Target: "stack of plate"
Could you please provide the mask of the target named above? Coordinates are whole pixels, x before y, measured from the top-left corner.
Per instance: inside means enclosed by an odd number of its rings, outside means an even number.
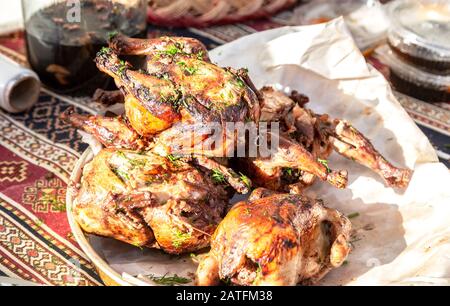
[[[423,1],[401,0],[393,4],[388,11],[392,24],[388,34],[388,45],[377,50],[378,54],[390,68],[391,81],[398,91],[428,102],[450,102],[450,1]]]

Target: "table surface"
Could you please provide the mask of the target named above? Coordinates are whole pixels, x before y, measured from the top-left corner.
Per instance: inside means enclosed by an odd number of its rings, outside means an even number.
[[[68,179],[76,161],[86,147],[80,140],[75,129],[59,120],[58,115],[71,106],[75,106],[78,112],[95,113],[99,107],[85,98],[73,98],[57,95],[43,88],[38,102],[29,112],[13,115],[0,111],[0,277],[7,276],[50,285],[101,285],[102,283],[94,268],[72,238],[65,211],[65,196]],[[442,161],[449,166],[450,142],[450,106],[446,104],[429,104],[400,94],[396,94],[401,104],[435,146]],[[149,26],[148,37],[157,37],[161,35],[178,35],[195,37],[204,42],[210,49],[243,36],[267,29],[282,26],[289,17],[290,12],[285,12],[272,18],[238,24],[200,29],[171,29]],[[0,53],[7,55],[20,63],[26,64],[23,36],[20,32],[6,37],[0,37]],[[386,75],[388,70],[375,58],[368,58],[369,62]]]

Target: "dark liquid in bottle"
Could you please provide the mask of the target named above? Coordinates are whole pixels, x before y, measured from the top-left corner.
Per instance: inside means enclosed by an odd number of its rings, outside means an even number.
[[[146,37],[146,14],[141,13],[143,8],[127,7],[121,4],[103,0],[81,1],[80,20],[74,22],[77,15],[73,15],[73,6],[68,6],[65,1],[45,8],[32,15],[26,24],[26,35],[28,58],[31,66],[39,75],[43,83],[57,92],[79,95],[90,95],[97,88],[106,88],[111,79],[98,70],[93,60],[98,51],[107,44],[108,35],[116,31],[132,37]]]

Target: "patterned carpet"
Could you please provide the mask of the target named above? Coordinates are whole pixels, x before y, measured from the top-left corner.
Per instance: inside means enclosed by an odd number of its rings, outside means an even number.
[[[65,192],[70,172],[80,154],[85,148],[75,130],[58,119],[58,115],[70,106],[75,106],[78,112],[96,113],[97,105],[89,103],[89,99],[75,99],[60,96],[43,89],[38,103],[27,113],[12,115],[0,111],[0,276],[8,276],[50,285],[98,285],[103,284],[94,268],[72,238],[65,214]],[[411,116],[436,147],[443,162],[448,163],[450,151],[450,107],[445,104],[429,104],[398,94],[399,100]],[[208,47],[212,48],[245,35],[283,25],[285,19],[289,17],[289,13],[283,13],[271,19],[234,25],[213,27],[201,30],[193,29],[173,30],[149,26],[148,33],[149,37],[156,37],[164,34],[190,36],[202,40]],[[17,33],[7,37],[0,38],[0,52],[25,65],[23,34]],[[384,66],[373,57],[368,60],[386,74]]]

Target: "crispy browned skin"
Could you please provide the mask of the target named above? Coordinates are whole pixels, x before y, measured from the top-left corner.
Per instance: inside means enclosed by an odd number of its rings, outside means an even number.
[[[237,71],[227,68],[222,68],[209,62],[205,47],[197,40],[186,38],[173,38],[163,37],[151,40],[142,40],[132,39],[122,36],[116,36],[111,42],[111,49],[104,49],[96,58],[98,68],[112,76],[125,95],[125,108],[131,124],[136,131],[145,136],[153,135],[172,127],[178,131],[185,130],[186,125],[203,126],[208,123],[215,122],[219,123],[244,121],[248,117],[257,118],[259,113],[258,100],[245,71]],[[121,54],[131,54],[146,55],[147,65],[144,71],[136,72],[128,63],[119,60],[116,53]],[[174,138],[169,141],[165,141],[169,153],[179,153],[171,147],[177,147]],[[192,144],[201,143],[208,134],[195,133],[201,135]],[[201,152],[204,154],[213,156],[214,152]],[[127,103],[128,99],[134,102]]]
[[[320,200],[313,200],[301,195],[278,194],[272,195],[256,190],[250,201],[240,202],[233,207],[215,231],[211,241],[211,250],[207,256],[201,260],[197,272],[197,281],[199,285],[217,285],[221,280],[240,285],[295,285],[299,283],[308,284],[315,283],[333,268],[339,267],[345,261],[350,249],[348,244],[350,237],[351,224],[347,218],[335,210],[324,207]]]
[[[160,248],[169,253],[178,254],[199,250],[209,245],[210,236],[224,215],[228,202],[228,195],[222,185],[214,183],[211,178],[211,173],[196,169],[180,160],[172,161],[150,153],[144,155],[125,150],[104,149],[84,168],[81,184],[73,204],[73,212],[77,221],[85,232],[114,238],[134,245]]]
[[[325,181],[338,188],[345,188],[347,184],[347,171],[343,170],[333,170],[321,163],[307,150],[300,144],[286,136],[280,135],[280,142],[277,151],[267,158],[257,158],[252,161],[253,165],[260,169],[283,168],[295,169],[309,173]]]
[[[96,56],[96,62],[99,69],[114,78],[118,87],[122,89],[125,99],[136,100],[150,113],[146,116],[153,116],[160,126],[159,120],[165,122],[168,126],[181,119],[180,115],[170,102],[180,100],[180,95],[173,84],[169,80],[146,74],[134,71],[130,65],[122,60],[110,49],[105,49]],[[130,121],[135,130],[141,122]],[[154,126],[149,126],[150,132],[156,133],[157,131]]]
[[[112,37],[109,44],[112,49],[119,54],[124,55],[155,55],[161,53],[166,53],[168,49],[172,53],[180,53],[201,59],[205,61],[209,61],[208,53],[206,47],[199,41],[195,39],[186,37],[162,37],[154,39],[140,39],[127,37],[119,34]]]
[[[108,117],[89,115],[82,115],[73,113],[73,109],[70,109],[60,115],[61,119],[80,129],[92,135],[97,139],[105,146],[111,148],[121,148],[138,151],[142,150],[148,145],[147,140],[143,139],[136,131],[129,127],[125,121],[120,117]]]
[[[316,177],[329,180],[331,184],[344,186],[344,177],[339,175],[343,171],[338,171],[336,176],[325,178],[335,172],[329,168],[327,160],[333,149],[340,154],[369,168],[380,175],[390,187],[404,188],[408,185],[412,172],[408,169],[397,168],[387,161],[373,146],[369,140],[347,122],[339,119],[332,120],[326,115],[318,115],[304,107],[307,99],[295,92],[290,98],[284,94],[269,87],[264,87],[260,91],[263,98],[262,103],[261,121],[280,121],[282,128],[281,152],[276,154],[269,159],[262,159],[244,160],[240,162],[242,166],[251,169],[252,179],[258,185],[277,190],[292,190],[297,192],[311,185]],[[289,164],[292,159],[284,154],[283,148],[287,149],[293,157],[298,156],[299,165]]]
[[[227,167],[212,159],[201,156],[195,156],[193,158],[196,164],[209,170],[213,171],[217,171],[223,176],[225,181],[235,190],[239,193],[246,194],[250,192],[252,185],[252,181],[243,174],[239,175],[232,169]]]

